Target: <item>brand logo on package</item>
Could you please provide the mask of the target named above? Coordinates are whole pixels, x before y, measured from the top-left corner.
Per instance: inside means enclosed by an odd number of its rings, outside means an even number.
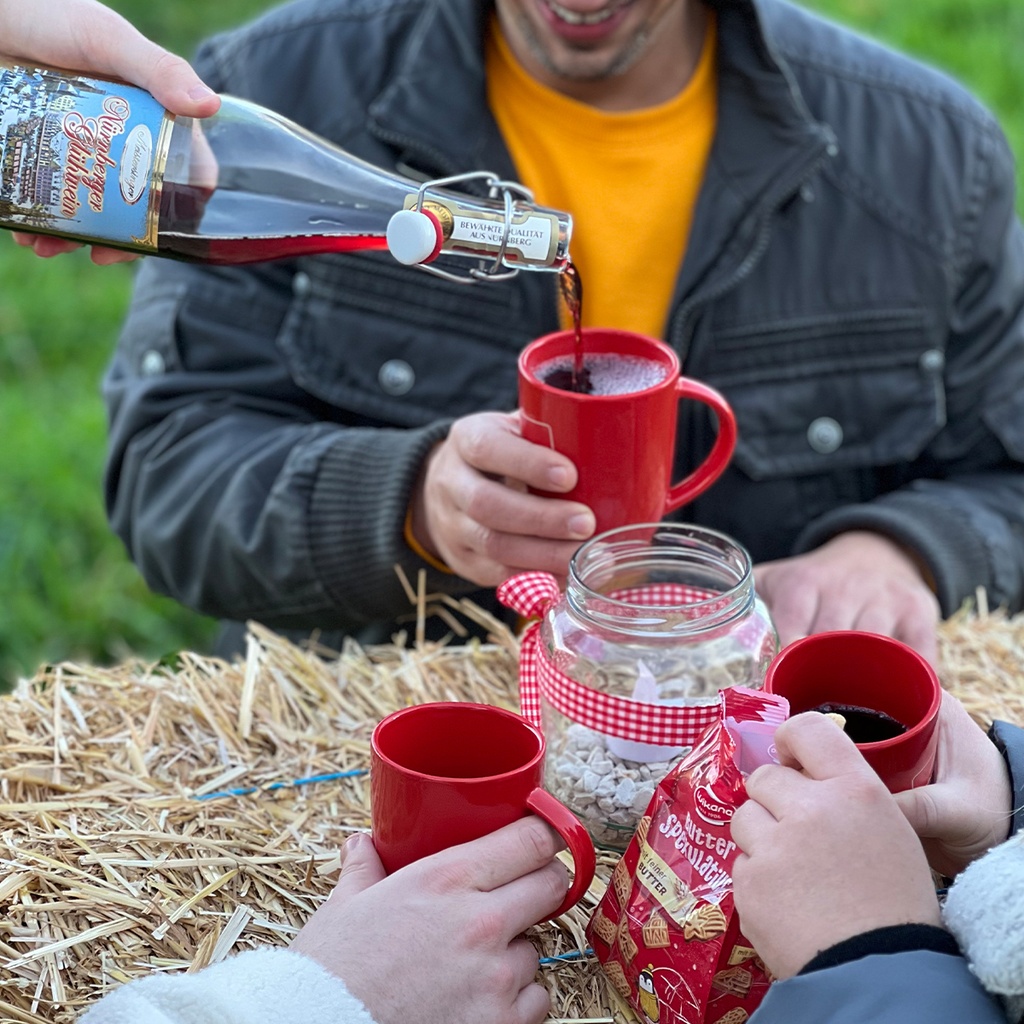
[[[127,204],[134,205],[142,198],[149,183],[153,154],[153,140],[151,132],[145,125],[139,125],[130,132],[125,144],[119,178],[121,194]]]
[[[714,794],[710,786],[704,785],[696,789],[694,793],[694,802],[696,812],[700,818],[710,825],[725,826],[730,822],[734,812],[734,807]]]

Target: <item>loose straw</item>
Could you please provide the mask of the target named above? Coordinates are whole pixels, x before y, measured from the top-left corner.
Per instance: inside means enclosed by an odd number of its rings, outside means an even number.
[[[256,624],[250,626],[246,658],[235,665],[185,652],[171,666],[132,661],[108,669],[74,664],[45,667],[0,705],[0,926],[0,1022],[69,1024],[108,989],[145,973],[196,970],[248,947],[286,944],[330,892],[346,836],[369,827],[367,770],[370,732],[378,720],[393,709],[428,700],[465,700],[516,707],[517,641],[503,625],[469,602],[427,593],[424,578],[404,582],[416,615],[412,647],[402,643],[364,648],[349,640],[341,652],[299,648]],[[1024,723],[1024,618],[965,610],[941,627],[940,677],[984,726],[995,716]],[[584,928],[617,859],[602,852],[595,881],[578,908],[529,932],[545,962],[538,976],[552,994],[551,1024],[625,1024],[627,1016],[606,989],[598,964],[588,952]],[[467,637],[466,622],[483,628],[491,639],[441,645],[424,640],[423,621],[437,615],[457,637]]]

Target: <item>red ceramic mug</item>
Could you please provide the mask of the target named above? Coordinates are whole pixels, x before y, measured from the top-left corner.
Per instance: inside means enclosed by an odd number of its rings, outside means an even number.
[[[537,338],[522,351],[519,360],[519,396],[523,437],[568,456],[578,468],[578,485],[568,494],[551,495],[585,503],[595,512],[597,533],[625,525],[654,522],[704,492],[726,469],[736,444],[736,420],[726,400],[711,387],[681,376],[678,355],[661,341],[628,331],[588,327],[582,332],[586,366],[591,362],[605,373],[612,359],[639,388],[616,394],[583,394],[553,386],[540,379],[537,372],[553,364],[571,366],[575,350],[574,332],[562,331]],[[679,403],[685,397],[710,405],[718,420],[717,438],[705,460],[684,479],[672,483]]]
[[[809,636],[788,644],[768,666],[763,689],[789,699],[791,715],[814,709],[825,703],[838,703],[884,713],[906,727],[906,731],[892,738],[857,744],[862,755],[893,793],[928,784],[933,778],[936,756],[941,688],[937,675],[926,659],[907,645],[884,635],[857,631],[832,631]]]
[[[373,842],[388,874],[418,859],[459,844],[478,839],[532,812],[545,820],[562,836],[574,860],[574,880],[561,906],[550,916],[557,917],[574,905],[585,894],[595,872],[595,849],[587,829],[570,811],[543,788],[545,743],[542,733],[522,716],[494,706],[464,702],[435,702],[406,707],[384,718],[376,727],[371,737],[371,810]]]

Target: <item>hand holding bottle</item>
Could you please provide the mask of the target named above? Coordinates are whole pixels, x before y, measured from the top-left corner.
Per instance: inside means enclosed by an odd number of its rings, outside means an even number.
[[[576,469],[567,457],[521,438],[518,415],[492,412],[469,415],[455,422],[446,438],[430,455],[413,503],[413,533],[425,550],[440,557],[456,573],[481,586],[494,586],[516,572],[528,570],[545,571],[564,577],[572,554],[594,531],[594,515],[586,505],[529,494],[526,487],[558,492],[569,491],[576,483]]]
[[[188,63],[145,37],[120,15],[95,0],[50,0],[43,16],[38,0],[0,0],[0,30],[3,36],[3,49],[8,56],[47,65],[121,78],[147,90],[171,112],[182,116],[203,117],[216,113],[220,102],[215,93],[205,86]],[[49,257],[78,248],[79,244],[51,236],[15,233],[17,243],[34,249],[38,256]],[[103,264],[135,259],[137,254],[94,246],[92,261]]]

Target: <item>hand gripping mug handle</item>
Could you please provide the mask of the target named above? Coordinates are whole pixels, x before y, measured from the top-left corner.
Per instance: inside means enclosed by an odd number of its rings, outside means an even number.
[[[528,808],[542,818],[558,832],[566,843],[574,863],[574,875],[572,883],[561,905],[550,915],[551,919],[559,917],[577,903],[586,892],[594,876],[596,865],[596,854],[592,839],[584,825],[561,803],[544,789],[538,787],[532,791],[526,802]]]
[[[719,392],[709,386],[688,378],[680,377],[676,384],[677,399],[691,398],[709,405],[717,415],[718,429],[716,440],[706,459],[687,476],[671,486],[666,496],[665,513],[671,512],[704,492],[727,468],[736,445],[737,431],[735,417],[730,406]]]

